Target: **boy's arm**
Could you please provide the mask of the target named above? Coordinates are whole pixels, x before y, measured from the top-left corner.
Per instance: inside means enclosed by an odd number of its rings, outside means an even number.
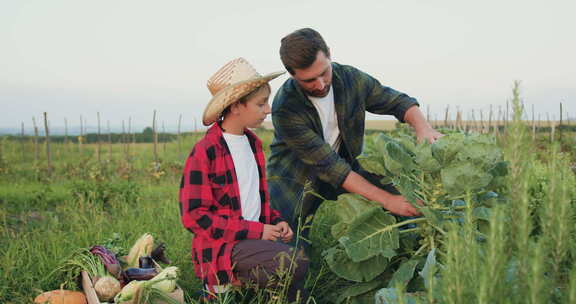
[[[182,178],[179,197],[180,204],[181,220],[185,228],[197,235],[204,235],[204,237],[211,239],[219,239],[223,238],[226,241],[231,241],[247,239],[262,239],[263,223],[231,218],[215,214],[210,208],[219,207],[213,196],[211,187],[208,176],[209,170],[209,160],[204,149],[196,147],[187,159]]]

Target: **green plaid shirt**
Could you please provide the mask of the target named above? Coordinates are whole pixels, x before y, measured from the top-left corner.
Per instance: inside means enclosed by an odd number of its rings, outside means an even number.
[[[322,125],[317,111],[293,78],[288,79],[277,92],[272,105],[272,119],[274,127],[274,137],[268,162],[268,179],[272,205],[286,218],[290,218],[302,211],[305,217],[310,209],[302,197],[305,185],[311,181],[312,190],[325,197],[318,184],[326,183],[334,189],[339,189],[350,171],[360,169],[356,157],[360,155],[362,150],[365,126],[365,112],[394,115],[397,119],[403,122],[404,114],[410,107],[418,104],[414,98],[383,85],[373,77],[351,66],[342,65],[332,62],[333,76],[332,80],[335,108],[342,142],[340,151],[334,151],[324,139]],[[303,209],[297,210],[304,204]]]

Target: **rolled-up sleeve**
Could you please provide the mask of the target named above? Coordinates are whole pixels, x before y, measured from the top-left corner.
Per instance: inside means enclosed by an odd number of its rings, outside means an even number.
[[[284,109],[273,112],[272,117],[277,136],[281,138],[299,158],[303,162],[307,165],[313,167],[312,172],[320,179],[336,187],[340,187],[352,169],[349,164],[343,159],[317,134],[310,127],[298,113]]]

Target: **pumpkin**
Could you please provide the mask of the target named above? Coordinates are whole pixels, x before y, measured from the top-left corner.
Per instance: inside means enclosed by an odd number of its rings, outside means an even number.
[[[76,291],[62,290],[55,290],[51,291],[45,292],[37,296],[34,301],[35,304],[87,304],[87,300],[83,292]]]

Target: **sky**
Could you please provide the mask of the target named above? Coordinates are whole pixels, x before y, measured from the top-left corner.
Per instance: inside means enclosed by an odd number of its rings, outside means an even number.
[[[207,79],[228,61],[243,56],[262,74],[283,70],[278,53],[281,38],[299,28],[312,27],[321,33],[331,49],[333,61],[354,66],[370,74],[384,84],[418,99],[424,112],[430,111],[430,118],[442,118],[446,107],[463,110],[466,118],[473,108],[478,118],[480,109],[486,115],[490,106],[503,108],[511,98],[513,81],[521,80],[522,98],[531,116],[534,107],[536,117],[558,119],[560,101],[569,116],[576,117],[576,17],[576,1],[505,1],[430,0],[378,1],[238,1],[56,0],[0,0],[0,128],[20,129],[22,122],[27,133],[32,131],[32,117],[41,122],[43,112],[47,112],[52,130],[62,129],[66,118],[69,129],[78,128],[82,116],[90,131],[94,130],[99,112],[104,131],[109,123],[114,131],[130,120],[134,131],[152,124],[153,110],[157,111],[159,129],[175,130],[182,114],[182,131],[200,127],[202,113],[211,96],[206,86]],[[286,74],[271,82],[273,93],[290,76]],[[369,115],[368,119],[391,118],[386,116]]]

